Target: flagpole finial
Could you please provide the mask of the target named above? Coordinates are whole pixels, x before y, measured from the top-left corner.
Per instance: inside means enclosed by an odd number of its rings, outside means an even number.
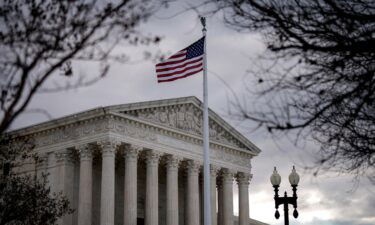
[[[206,18],[205,17],[201,17],[200,20],[203,27],[202,31],[205,32],[206,30]]]

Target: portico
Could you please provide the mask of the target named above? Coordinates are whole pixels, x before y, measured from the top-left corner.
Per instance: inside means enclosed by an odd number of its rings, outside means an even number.
[[[49,173],[48,182],[54,190],[65,193],[75,209],[74,213],[63,218],[59,223],[65,225],[123,225],[134,225],[138,224],[153,225],[196,225],[201,223],[200,217],[203,212],[200,202],[202,195],[199,179],[202,173],[203,161],[201,118],[201,102],[195,97],[102,107],[16,131],[23,136],[31,135],[35,137],[36,150],[42,160],[37,166],[39,177],[44,172]],[[239,198],[239,225],[249,225],[249,184],[252,176],[250,160],[260,152],[258,148],[213,112],[209,111],[210,121],[211,183],[212,225],[234,225],[233,207],[233,183],[237,182]]]

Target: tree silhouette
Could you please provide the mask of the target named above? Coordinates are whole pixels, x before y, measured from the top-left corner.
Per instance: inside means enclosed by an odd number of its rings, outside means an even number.
[[[34,145],[32,139],[19,138],[16,142],[3,135],[0,140],[0,225],[50,225],[55,224],[58,219],[65,215],[73,212],[69,201],[61,192],[57,193],[52,192],[47,181],[48,174],[42,174],[42,177],[37,177],[36,171],[22,172],[22,166],[29,163],[37,164],[39,159],[34,151]]]
[[[205,2],[215,6],[214,12],[223,11],[226,24],[240,31],[261,32],[267,47],[267,63],[250,70],[251,76],[257,76],[257,101],[253,103],[236,97],[232,102],[232,115],[238,119],[255,121],[258,126],[267,128],[269,132],[287,134],[293,131],[297,133],[297,140],[303,140],[306,136],[313,137],[320,146],[319,157],[317,161],[318,168],[332,169],[357,175],[367,175],[371,178],[375,178],[375,50],[375,2],[371,0],[292,0],[288,1],[280,0],[219,0]],[[255,88],[252,84],[246,88],[250,93]]]
[[[72,212],[67,199],[60,193],[52,193],[44,180],[36,179],[34,175],[17,173],[17,168],[23,167],[21,162],[37,160],[33,151],[32,140],[23,140],[22,137],[17,137],[19,144],[13,143],[15,137],[11,136],[6,132],[14,121],[27,107],[35,94],[41,91],[57,91],[94,83],[103,77],[108,72],[109,62],[114,60],[122,62],[129,61],[129,56],[124,52],[115,55],[112,50],[117,46],[142,45],[156,43],[161,39],[157,36],[145,35],[138,30],[139,25],[150,17],[158,8],[163,6],[166,1],[159,1],[147,0],[141,1],[133,0],[103,1],[91,0],[83,1],[61,0],[5,0],[0,2],[0,172],[0,224],[15,225],[31,224],[40,225],[55,224],[58,218]],[[100,66],[100,71],[90,79],[84,80],[73,72],[72,62],[87,61],[98,62]],[[58,76],[62,76],[67,78],[74,77],[76,81],[71,85],[59,85],[53,88],[44,86],[49,79]]]
[[[154,1],[150,0],[142,1],[130,0],[108,1],[104,2],[95,0],[84,1],[58,0],[31,1],[27,0],[4,0],[0,5],[0,74],[1,78],[0,85],[0,134],[7,130],[12,122],[25,110],[35,93],[41,90],[42,85],[52,76],[60,74],[67,77],[73,76],[71,64],[73,60],[87,61],[96,61],[101,63],[101,70],[96,77],[84,82],[80,78],[75,86],[90,84],[105,75],[108,70],[108,60],[115,60],[126,61],[129,57],[124,53],[115,55],[110,53],[119,44],[137,45],[154,43],[160,40],[158,36],[143,35],[137,28],[139,24],[147,20],[153,12],[163,5],[165,1]]]

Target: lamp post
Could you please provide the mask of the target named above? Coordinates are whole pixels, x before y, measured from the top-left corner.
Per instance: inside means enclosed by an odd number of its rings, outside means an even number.
[[[289,225],[288,204],[289,204],[293,205],[294,209],[293,214],[294,218],[298,218],[297,203],[297,186],[299,182],[300,178],[298,174],[297,174],[294,165],[292,171],[289,177],[289,181],[292,187],[293,195],[293,196],[288,198],[286,190],[283,197],[279,197],[278,190],[279,192],[279,186],[281,182],[281,178],[277,171],[275,166],[273,173],[270,178],[271,184],[273,185],[275,193],[274,199],[275,201],[275,209],[276,207],[275,218],[279,220],[280,214],[278,210],[279,205],[283,204],[284,208],[284,220],[285,225]]]

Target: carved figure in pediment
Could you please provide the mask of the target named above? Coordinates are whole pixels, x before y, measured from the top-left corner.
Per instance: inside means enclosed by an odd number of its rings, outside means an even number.
[[[177,118],[176,113],[174,108],[173,108],[167,113],[168,115],[168,125],[172,127],[176,127],[177,125]]]
[[[194,130],[194,126],[195,126],[194,122],[194,118],[193,109],[191,106],[187,106],[187,108],[185,112],[185,126],[186,130],[191,131],[189,132],[193,132]]]
[[[198,134],[202,134],[202,128],[203,130],[202,123],[203,123],[202,120],[203,119],[201,111],[196,109],[195,107],[193,110],[193,121],[194,125],[193,132]]]
[[[163,107],[159,113],[159,121],[164,124],[168,122],[168,114],[165,108]]]
[[[157,123],[162,124],[169,127],[176,128],[195,135],[203,135],[203,113],[201,109],[193,104],[181,104],[183,105],[164,106],[153,108],[136,110],[128,113],[134,116],[144,119],[148,121]],[[232,135],[224,129],[214,120],[210,119],[209,124],[209,133],[210,139],[225,144],[233,145],[234,146],[238,146],[238,142],[236,142]]]
[[[209,138],[213,138],[218,139],[216,138],[217,136],[217,125],[214,123],[210,123],[209,135],[211,137]]]
[[[155,109],[148,109],[150,110],[142,111],[143,116],[147,119],[151,121],[158,121],[157,117],[157,113],[154,113]]]
[[[185,129],[185,113],[182,107],[181,106],[177,112],[177,128],[185,130],[184,127]]]

